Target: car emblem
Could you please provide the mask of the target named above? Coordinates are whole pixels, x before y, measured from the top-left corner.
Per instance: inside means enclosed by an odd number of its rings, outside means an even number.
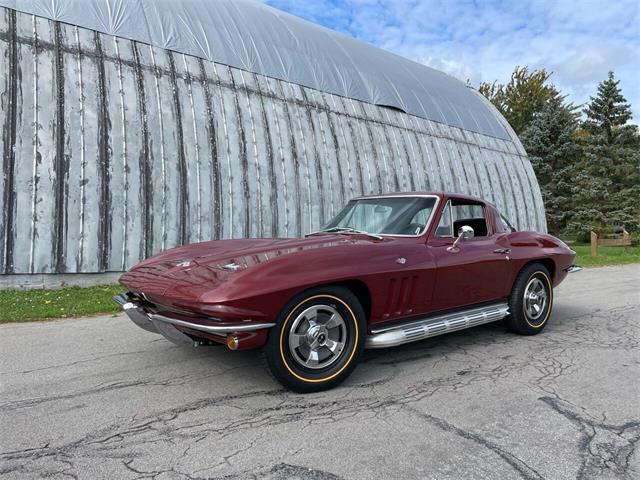
[[[184,260],[176,265],[177,267],[186,268],[190,266],[191,266],[192,262],[188,260]]]
[[[239,270],[243,268],[242,266],[234,262],[227,264],[222,266],[222,268],[233,271],[235,271]]]
[[[402,265],[406,264],[407,260],[405,259],[407,258],[401,257],[397,259],[396,262],[397,263]]]

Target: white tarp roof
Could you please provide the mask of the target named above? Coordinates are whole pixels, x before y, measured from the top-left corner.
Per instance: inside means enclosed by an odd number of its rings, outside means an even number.
[[[187,54],[327,92],[379,105],[391,106],[420,117],[503,139],[510,138],[494,112],[479,95],[459,81],[443,73],[257,2],[249,0],[0,0],[0,5],[20,11]]]

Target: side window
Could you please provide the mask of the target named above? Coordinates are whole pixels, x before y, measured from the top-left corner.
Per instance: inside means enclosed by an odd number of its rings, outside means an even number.
[[[486,219],[484,206],[476,203],[469,203],[454,200],[452,203],[453,232],[457,233],[460,227],[464,225],[470,226],[474,231],[474,237],[486,237],[488,234],[488,225]]]
[[[445,206],[436,229],[435,236],[438,237],[453,237],[453,230],[451,208],[451,200]]]

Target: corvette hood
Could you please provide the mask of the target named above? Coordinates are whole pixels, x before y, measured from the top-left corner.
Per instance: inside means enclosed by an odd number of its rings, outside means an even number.
[[[173,297],[175,291],[191,292],[187,296],[193,298],[194,293],[206,289],[210,289],[236,275],[256,265],[288,255],[311,249],[328,248],[344,244],[369,243],[377,241],[365,236],[353,235],[321,235],[300,239],[245,239],[210,241],[173,248],[144,260],[135,266],[121,277],[120,281],[131,290],[151,295],[164,295],[171,287]],[[172,288],[179,285],[184,288]]]

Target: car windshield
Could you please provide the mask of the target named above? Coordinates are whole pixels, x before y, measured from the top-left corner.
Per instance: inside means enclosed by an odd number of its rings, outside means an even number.
[[[415,197],[384,197],[357,199],[349,202],[343,210],[328,223],[324,227],[321,231],[345,232],[346,233],[356,231],[382,235],[402,235],[415,236],[423,234],[431,218],[437,197]]]

